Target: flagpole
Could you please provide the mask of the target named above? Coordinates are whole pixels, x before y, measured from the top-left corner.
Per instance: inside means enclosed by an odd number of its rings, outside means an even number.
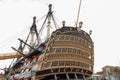
[[[76,24],[76,28],[78,25],[78,23],[80,11],[82,0],[80,0],[78,11]]]

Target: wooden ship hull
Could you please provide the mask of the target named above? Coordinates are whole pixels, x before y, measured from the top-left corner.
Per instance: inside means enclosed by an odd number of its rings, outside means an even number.
[[[69,27],[65,26],[60,29],[56,30],[51,37],[50,42],[48,45],[46,52],[43,59],[43,63],[41,67],[36,73],[36,78],[39,79],[39,78],[42,79],[46,80],[53,79],[57,80],[58,79],[67,79],[65,80],[74,79],[81,79],[85,77],[90,77],[92,75],[93,71],[93,61],[94,61],[93,57],[94,53],[93,48],[93,42],[91,42],[91,40],[88,34],[85,32],[81,30],[79,33],[76,28],[72,27]]]
[[[62,27],[53,31],[51,35],[49,35],[47,39],[38,45],[38,43],[36,48],[36,46],[30,45],[23,41],[24,40],[19,39],[21,43],[23,43],[31,48],[28,54],[26,55],[24,55],[23,53],[24,57],[18,59],[10,69],[8,75],[7,80],[78,80],[87,78],[91,76],[93,72],[94,60],[94,44],[89,34],[80,28],[82,27],[82,22],[81,21],[79,27],[76,27],[66,26],[64,21]],[[51,5],[49,5],[49,11],[47,15],[46,20],[48,17],[48,27],[50,24],[50,17],[52,17]],[[31,35],[33,36],[33,32],[37,32],[36,31],[35,16],[34,18],[33,24],[30,30],[32,31]],[[23,46],[21,49],[17,50],[14,48],[12,49],[14,49],[22,54]],[[32,30],[35,30],[33,31]],[[38,33],[37,34],[38,36]]]

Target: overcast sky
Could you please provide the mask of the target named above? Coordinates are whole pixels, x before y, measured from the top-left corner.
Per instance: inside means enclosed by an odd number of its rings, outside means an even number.
[[[29,32],[29,27],[30,27],[32,23],[32,19],[35,15],[36,16],[38,20],[40,18],[46,14],[48,10],[48,4],[52,3],[53,4],[53,8],[54,14],[58,21],[58,25],[61,27],[60,21],[61,23],[63,19],[64,20],[66,21],[66,25],[74,26],[75,24],[77,13],[79,2],[79,0],[0,0],[0,37],[1,35],[0,42],[0,53],[4,53],[15,52],[15,51],[11,49],[11,46],[17,47],[19,41],[16,39],[23,37],[23,34],[27,34],[28,30]],[[116,66],[120,66],[120,51],[119,47],[120,43],[120,18],[120,0],[82,0],[82,3],[80,16],[79,21],[83,21],[83,28],[81,28],[87,32],[89,32],[89,30],[92,30],[93,32],[91,36],[94,42],[94,46],[95,62],[94,70],[97,71],[101,70],[102,67],[107,65]],[[11,60],[1,60],[0,63],[0,68],[2,68],[4,67],[9,65]],[[39,29],[42,26],[38,26]]]

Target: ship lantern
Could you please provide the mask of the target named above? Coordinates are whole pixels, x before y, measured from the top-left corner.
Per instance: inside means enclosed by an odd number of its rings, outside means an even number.
[[[92,35],[92,30],[90,30],[89,33],[89,35]]]
[[[62,21],[62,26],[65,27],[65,21]]]
[[[79,22],[79,27],[82,28],[83,22]]]

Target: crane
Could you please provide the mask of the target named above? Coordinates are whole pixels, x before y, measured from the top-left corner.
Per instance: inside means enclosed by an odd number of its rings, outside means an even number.
[[[21,54],[17,52],[12,52],[14,53],[4,53],[0,54],[0,60],[10,59],[14,58],[18,58],[22,57],[28,53],[23,53],[24,55]]]

